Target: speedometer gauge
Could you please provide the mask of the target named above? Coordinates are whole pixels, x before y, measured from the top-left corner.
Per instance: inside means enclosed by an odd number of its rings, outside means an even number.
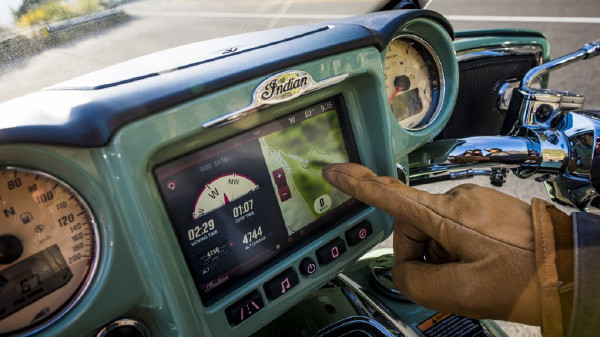
[[[442,75],[441,63],[431,47],[423,40],[414,36],[399,36],[390,43],[385,56],[384,75],[387,91],[387,95],[391,110],[399,124],[406,129],[413,130],[422,129],[434,121],[439,111],[438,105],[442,101],[440,88],[443,80]]]
[[[0,274],[0,335],[8,333],[22,333],[43,327],[50,324],[68,310],[82,295],[88,286],[97,264],[98,256],[98,235],[91,211],[81,197],[64,183],[46,174],[22,169],[6,168],[0,170]]]

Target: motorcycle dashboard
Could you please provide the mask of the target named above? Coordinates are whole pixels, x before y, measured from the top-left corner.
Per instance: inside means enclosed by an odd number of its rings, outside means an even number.
[[[28,263],[37,263],[39,268],[57,264],[61,268],[47,274],[56,279],[72,277],[71,291],[59,292],[64,283],[48,279],[39,284],[53,284],[27,300],[15,285],[7,296],[0,287],[0,297],[22,301],[0,316],[0,334],[95,335],[124,317],[138,320],[153,336],[197,335],[250,335],[301,301],[391,234],[395,219],[332,188],[320,173],[330,163],[350,162],[363,164],[380,175],[397,176],[397,164],[405,161],[409,152],[434,137],[448,120],[456,97],[458,71],[450,26],[440,14],[425,10],[374,13],[324,24],[305,25],[197,43],[129,61],[0,105],[0,112],[12,117],[0,119],[0,197],[3,213],[27,239],[0,228],[2,244],[25,247],[23,253],[11,250],[9,263],[0,265],[0,276],[15,275],[14,270],[27,269],[28,281],[41,276]],[[43,239],[40,220],[48,218],[57,234]],[[35,303],[39,299],[54,302],[50,311]],[[23,318],[20,325],[2,325],[17,317]],[[65,188],[57,200],[56,185]],[[11,285],[23,281],[13,277]]]
[[[153,171],[168,212],[199,293],[205,304],[214,303],[214,298],[233,289],[235,284],[247,277],[259,266],[289,250],[315,233],[331,226],[340,215],[358,207],[360,203],[329,185],[321,175],[322,169],[329,163],[359,162],[354,139],[349,131],[341,97],[337,96],[312,105],[218,143],[157,166]]]

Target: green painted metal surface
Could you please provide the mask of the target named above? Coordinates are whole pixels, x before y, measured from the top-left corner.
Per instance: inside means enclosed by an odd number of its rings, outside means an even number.
[[[542,49],[542,57],[545,62],[550,60],[550,46],[543,33],[534,30],[512,29],[493,29],[491,30],[484,30],[460,32],[456,34],[456,40],[454,46],[457,53],[461,53],[471,50],[494,47],[507,47],[527,45],[539,45]]]

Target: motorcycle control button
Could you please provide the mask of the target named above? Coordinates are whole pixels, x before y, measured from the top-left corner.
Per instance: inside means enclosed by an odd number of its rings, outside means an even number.
[[[363,221],[346,232],[345,235],[347,241],[350,246],[354,246],[356,245],[373,233],[373,229],[371,223],[367,220]]]
[[[326,265],[330,263],[339,257],[346,252],[346,248],[345,244],[343,240],[338,238],[331,241],[327,244],[316,251],[317,258],[320,265]]]
[[[300,266],[300,273],[306,276],[308,276],[313,275],[316,271],[317,268],[316,263],[313,259],[309,258],[305,258],[301,261]]]
[[[294,287],[299,284],[299,280],[298,276],[294,270],[290,268],[287,269],[265,284],[264,287],[265,292],[270,299],[276,299],[285,294]]]
[[[254,291],[249,294],[226,309],[226,314],[229,322],[234,325],[238,325],[239,324],[258,312],[264,307],[264,303],[262,298],[258,291]]]

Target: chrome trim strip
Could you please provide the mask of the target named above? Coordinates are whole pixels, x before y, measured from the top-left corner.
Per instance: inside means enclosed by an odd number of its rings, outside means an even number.
[[[360,316],[351,316],[340,320],[318,331],[315,335],[315,337],[333,336],[345,336],[348,334],[341,335],[339,330],[350,327],[353,328],[352,335],[358,335],[361,331],[363,335],[374,336],[367,331],[364,331],[361,326],[363,325],[367,325],[373,328],[383,336],[388,337],[399,337],[393,335],[378,322],[370,317]]]
[[[485,57],[492,57],[512,55],[535,55],[539,65],[542,63],[542,46],[535,44],[525,44],[523,45],[506,46],[500,47],[496,46],[492,47],[484,48],[467,49],[456,53],[456,59],[458,62]]]
[[[144,337],[149,337],[150,335],[145,325],[136,320],[130,319],[120,319],[115,321],[114,321],[109,324],[99,331],[96,337],[104,337],[108,336],[111,331],[120,327],[131,327],[137,330]]]
[[[488,57],[495,57],[513,55],[528,55],[532,54],[536,56],[538,65],[542,63],[542,46],[535,44],[529,45],[498,46],[472,49],[461,51],[456,54],[458,62],[479,58]]]
[[[365,304],[377,311],[381,315],[400,332],[403,336],[410,337],[419,337],[419,335],[389,308],[383,303],[373,296],[368,295],[366,291],[357,283],[347,276],[341,273],[335,278],[346,288],[344,292],[347,296],[355,305],[357,309],[363,311],[363,313],[372,318],[372,312],[365,307]],[[366,302],[362,304],[361,300]]]
[[[343,74],[332,77],[316,82],[312,78],[309,74],[303,71],[292,70],[290,71],[286,71],[269,77],[259,84],[254,91],[252,103],[248,106],[239,110],[230,113],[202,124],[204,128],[220,127],[236,121],[247,116],[261,111],[265,109],[296,98],[304,95],[339,83],[345,80],[350,74]],[[263,100],[260,96],[261,90],[267,82],[271,81],[279,76],[294,72],[303,73],[309,77],[308,85],[300,92],[287,98],[278,99],[271,102]]]

